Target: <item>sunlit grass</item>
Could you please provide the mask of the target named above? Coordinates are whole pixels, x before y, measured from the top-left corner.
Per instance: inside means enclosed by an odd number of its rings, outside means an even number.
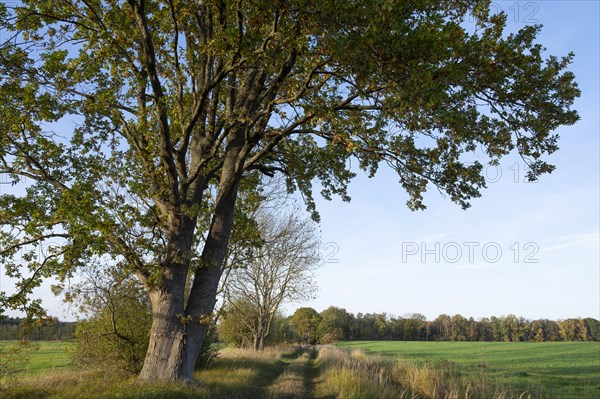
[[[197,378],[211,394],[211,398],[229,398],[233,397],[256,398],[264,398],[265,387],[275,380],[284,369],[285,363],[282,356],[288,352],[292,352],[293,348],[268,348],[263,351],[257,352],[251,350],[233,349],[227,349],[221,350],[219,358],[209,368],[198,373]]]
[[[291,366],[302,352],[293,347],[269,349],[261,352],[233,349],[222,350],[219,357],[208,369],[196,372],[196,385],[160,383],[148,384],[138,384],[134,376],[121,374],[99,368],[92,370],[60,369],[47,359],[50,350],[54,346],[42,344],[49,352],[41,355],[37,360],[32,359],[36,373],[23,373],[16,384],[6,389],[0,390],[0,396],[4,399],[30,398],[67,399],[117,398],[128,399],[141,398],[228,399],[235,398],[256,399],[286,397],[278,394],[270,396],[273,391],[272,385],[284,381],[281,376],[286,368]],[[49,368],[44,372],[42,368],[45,364]]]
[[[61,341],[31,341],[31,346],[37,349],[31,351],[28,356],[30,360],[26,366],[24,373],[28,375],[34,375],[51,372],[69,370],[73,368],[71,351],[73,347],[73,343]],[[7,348],[13,345],[18,345],[18,341],[2,341],[3,347]],[[5,353],[0,350],[0,363]]]

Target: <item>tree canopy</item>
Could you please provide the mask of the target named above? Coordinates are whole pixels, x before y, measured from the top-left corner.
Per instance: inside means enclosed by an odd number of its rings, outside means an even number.
[[[571,107],[579,92],[568,66],[574,55],[549,56],[535,38],[541,27],[533,25],[506,35],[506,15],[489,13],[489,1],[382,1],[378,0],[304,1],[72,0],[25,0],[12,6],[0,3],[0,104],[0,173],[23,190],[0,195],[0,253],[7,275],[20,279],[17,295],[2,295],[2,306],[26,306],[28,293],[46,277],[56,275],[64,279],[94,258],[108,259],[117,267],[135,274],[144,285],[152,302],[153,318],[150,346],[140,379],[189,380],[213,307],[231,233],[239,190],[252,192],[255,175],[284,174],[289,190],[299,190],[316,219],[312,184],[319,182],[325,199],[337,195],[348,201],[346,187],[354,175],[351,160],[372,176],[383,163],[395,170],[413,209],[424,209],[423,192],[433,185],[465,209],[485,185],[480,162],[470,163],[467,154],[482,147],[493,163],[515,149],[528,164],[530,180],[554,169],[545,158],[557,149],[556,127],[575,123],[579,116]]]

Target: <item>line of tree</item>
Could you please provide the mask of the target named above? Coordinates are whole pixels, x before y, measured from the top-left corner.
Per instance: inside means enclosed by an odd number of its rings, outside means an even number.
[[[271,326],[271,333],[266,341],[266,345],[295,341],[311,343],[328,343],[349,340],[448,341],[544,342],[561,341],[600,341],[600,320],[592,318],[571,318],[560,320],[539,319],[531,320],[513,315],[475,319],[471,317],[467,318],[459,314],[452,316],[443,314],[431,321],[426,320],[425,316],[417,313],[399,317],[392,317],[385,313],[359,313],[355,315],[342,308],[332,306],[319,313],[311,307],[300,308],[291,316],[287,317],[280,313],[273,315]],[[77,322],[60,321],[56,318],[48,318],[40,322],[30,323],[27,319],[6,317],[0,320],[0,340],[12,340],[25,339],[35,341],[57,340],[70,341],[74,339]],[[220,341],[238,346],[254,346],[255,342],[252,329],[251,331],[240,318],[224,316],[219,324],[218,335]],[[236,309],[245,309],[243,303],[238,303]]]
[[[69,322],[61,321],[56,318],[50,317],[38,320],[33,322],[24,318],[20,318],[4,317],[0,316],[0,340],[14,340],[25,339],[31,341],[69,341],[73,340],[76,326],[76,322]]]
[[[453,341],[524,342],[583,341],[600,341],[600,321],[593,318],[570,318],[558,321],[545,319],[530,320],[510,314],[506,316],[483,318],[476,320],[472,317],[467,318],[459,314],[452,316],[443,314],[429,322],[424,315],[416,313],[400,317],[392,317],[385,313],[352,314],[341,308],[332,306],[319,313],[311,307],[298,308],[292,316],[286,317],[278,315],[276,319],[277,329],[271,334],[268,344],[294,341],[308,344],[327,343],[349,340],[390,340],[413,341]],[[219,338],[224,342],[243,346],[251,342],[247,332],[242,328],[236,329],[235,318],[225,317],[219,325]]]
[[[530,320],[510,314],[505,316],[484,318],[476,320],[472,317],[467,318],[459,314],[452,316],[444,314],[440,315],[432,321],[428,321],[424,315],[416,313],[400,317],[393,317],[383,313],[352,314],[341,308],[329,307],[319,314],[321,319],[315,331],[316,336],[323,342],[339,340],[381,340],[432,341],[494,341],[517,342],[574,341],[600,341],[600,321],[593,318],[571,318],[557,321],[545,319]]]

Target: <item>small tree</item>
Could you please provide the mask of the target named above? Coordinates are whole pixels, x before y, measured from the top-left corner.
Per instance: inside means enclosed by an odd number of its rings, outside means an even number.
[[[261,233],[262,245],[254,249],[250,260],[232,271],[227,287],[228,297],[232,299],[231,305],[232,309],[244,304],[244,309],[238,309],[236,313],[252,334],[254,350],[264,350],[265,339],[269,336],[273,320],[283,303],[297,301],[310,298],[316,287],[313,278],[313,272],[318,260],[318,238],[311,221],[301,218],[295,213],[279,216],[272,213],[262,212],[257,216],[258,228]]]
[[[121,276],[108,274],[94,274],[88,273],[87,277],[69,294],[76,295],[81,302],[81,310],[88,314],[89,318],[78,323],[75,331],[76,342],[75,359],[82,364],[109,366],[111,369],[136,373],[141,370],[147,348],[152,317],[150,303],[144,290],[136,280]]]
[[[284,344],[288,343],[293,342],[294,338],[294,333],[290,321],[291,318],[282,314],[283,313],[277,313],[274,318],[271,326],[271,330],[268,338],[266,341],[268,345]]]

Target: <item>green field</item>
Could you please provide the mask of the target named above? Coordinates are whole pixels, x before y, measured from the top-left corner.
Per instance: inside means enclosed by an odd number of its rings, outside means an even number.
[[[600,342],[556,342],[534,343],[462,342],[411,342],[389,341],[355,341],[338,343],[338,347],[361,350],[369,354],[377,354],[385,357],[422,364],[426,363],[443,367],[450,367],[458,373],[466,374],[468,378],[488,378],[490,382],[520,390],[527,390],[537,397],[566,398],[600,398]]]
[[[36,341],[31,343],[40,347],[31,353],[29,362],[26,368],[25,374],[30,375],[35,375],[58,371],[67,370],[71,369],[71,355],[69,351],[73,344],[68,342],[56,341]],[[0,352],[0,361],[4,354]],[[16,344],[15,342],[11,342],[11,344]]]

